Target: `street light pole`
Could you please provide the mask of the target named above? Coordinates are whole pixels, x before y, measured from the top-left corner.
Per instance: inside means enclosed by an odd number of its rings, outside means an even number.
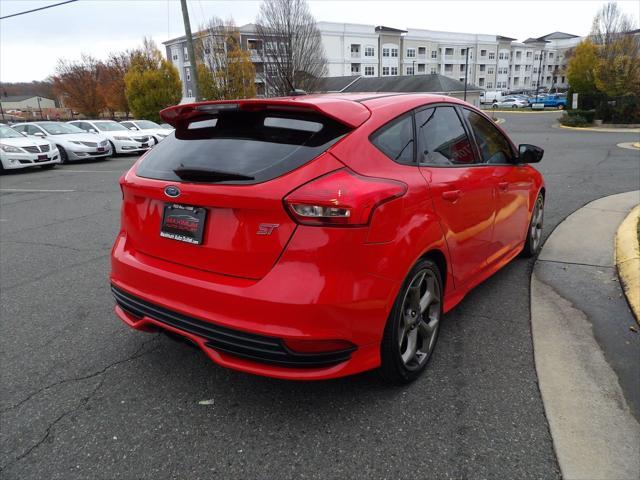
[[[540,53],[539,64],[538,79],[536,89],[536,98],[538,97],[539,93],[541,76],[541,72],[542,60],[544,52],[544,49],[541,49]]]
[[[192,88],[192,93],[196,101],[200,101],[197,73],[197,64],[195,54],[188,10],[186,0],[180,0],[181,3],[182,13],[185,30],[187,46],[187,50],[189,55],[192,72],[191,78]]]
[[[464,101],[466,101],[467,97],[467,90],[468,70],[469,49],[468,45],[466,49],[465,48],[466,53],[465,64],[465,69],[464,90]]]

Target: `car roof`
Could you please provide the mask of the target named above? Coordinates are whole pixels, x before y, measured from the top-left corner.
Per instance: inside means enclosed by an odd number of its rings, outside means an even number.
[[[444,102],[468,105],[467,103],[452,97],[435,94],[392,92],[364,92],[360,93],[338,93],[314,94],[263,99],[255,99],[201,102],[170,107],[160,112],[162,119],[173,126],[187,118],[202,114],[202,106],[221,104],[237,104],[244,108],[249,108],[264,105],[280,106],[284,108],[300,108],[313,110],[335,119],[352,127],[357,127],[363,123],[378,110],[386,115],[398,114],[426,104]]]

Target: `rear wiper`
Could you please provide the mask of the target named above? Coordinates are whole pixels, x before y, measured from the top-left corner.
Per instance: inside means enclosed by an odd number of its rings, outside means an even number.
[[[180,167],[174,170],[174,172],[180,179],[184,180],[212,182],[218,181],[241,180],[254,180],[254,177],[238,173],[229,172],[207,169],[188,167]]]

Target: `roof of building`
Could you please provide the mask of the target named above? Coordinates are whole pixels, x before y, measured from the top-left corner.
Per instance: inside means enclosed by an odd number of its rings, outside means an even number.
[[[517,39],[505,36],[497,35],[496,34],[496,38],[499,40],[508,41],[513,41],[517,40]]]
[[[341,77],[328,77],[321,80],[318,92],[406,92],[443,93],[460,92],[464,91],[464,83],[438,74],[427,74],[425,75],[414,75],[379,77],[355,77],[351,76]],[[480,91],[483,89],[471,84],[467,84],[467,92]]]
[[[579,36],[562,32],[557,31],[540,37],[539,36],[538,40],[552,40],[565,39],[576,38]]]
[[[380,25],[375,27],[375,31],[378,32],[399,33],[407,33],[407,31],[406,30],[398,29]]]
[[[37,95],[30,94],[28,95],[12,95],[6,96],[4,95],[0,96],[0,101],[5,102],[19,102],[33,98],[38,97],[42,100],[53,100]]]

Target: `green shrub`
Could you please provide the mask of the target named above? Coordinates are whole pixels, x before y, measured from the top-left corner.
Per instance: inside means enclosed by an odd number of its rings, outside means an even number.
[[[569,114],[565,113],[559,120],[560,123],[565,126],[576,127],[582,127],[589,126],[591,123],[587,121],[587,120],[584,116],[576,114],[572,114],[577,111],[573,111]]]
[[[595,110],[588,110],[574,109],[576,110],[567,111],[567,116],[572,117],[579,116],[585,119],[587,123],[591,124],[594,121],[596,112]]]

